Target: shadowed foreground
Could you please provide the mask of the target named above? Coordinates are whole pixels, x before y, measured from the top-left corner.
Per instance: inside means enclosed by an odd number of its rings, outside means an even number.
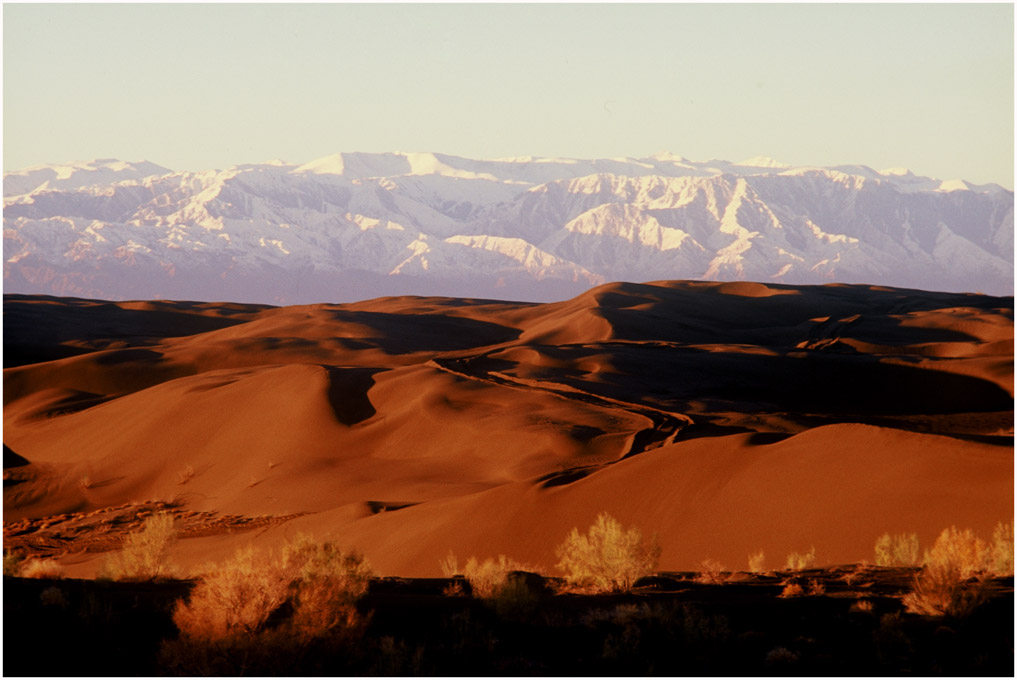
[[[1013,578],[997,579],[989,585],[993,597],[968,618],[944,620],[915,617],[903,612],[898,595],[911,583],[912,570],[844,567],[802,572],[799,578],[824,587],[824,594],[779,598],[786,575],[735,574],[732,582],[715,585],[696,583],[693,574],[671,574],[642,581],[633,593],[608,595],[552,595],[537,578],[532,598],[502,604],[446,593],[462,579],[375,579],[358,607],[367,622],[360,638],[337,649],[290,646],[250,661],[248,666],[213,665],[212,674],[291,675],[697,675],[991,675],[1013,675]],[[175,599],[184,597],[194,584],[187,582],[152,584],[4,579],[5,673],[12,675],[154,675],[195,672],[194,660],[162,642],[176,635],[169,613]]]

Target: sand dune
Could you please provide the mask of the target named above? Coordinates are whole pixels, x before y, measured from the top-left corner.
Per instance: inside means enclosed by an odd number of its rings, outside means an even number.
[[[810,287],[681,281],[601,286],[564,303],[537,304],[439,298],[385,298],[344,305],[267,306],[165,301],[118,303],[30,296],[5,296],[4,346],[5,542],[62,559],[71,574],[93,575],[120,528],[108,522],[109,541],[96,540],[90,519],[136,503],[169,502],[183,526],[226,517],[178,542],[172,558],[185,568],[224,557],[246,541],[272,548],[302,530],[358,546],[385,575],[434,576],[449,549],[463,557],[506,554],[554,573],[554,548],[573,526],[586,526],[602,510],[660,537],[663,569],[690,569],[707,557],[741,569],[749,552],[763,549],[776,567],[788,552],[814,546],[821,564],[870,560],[873,541],[881,532],[917,531],[925,544],[952,523],[987,533],[1013,510],[1013,300],[1006,298],[844,285]]]

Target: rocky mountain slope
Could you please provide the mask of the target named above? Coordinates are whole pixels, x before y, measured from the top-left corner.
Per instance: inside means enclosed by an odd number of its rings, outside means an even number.
[[[674,278],[799,283],[856,282],[950,291],[1013,292],[1013,192],[1001,187],[919,177],[900,169],[877,171],[865,166],[788,167],[770,159],[694,162],[667,153],[645,158],[583,160],[528,157],[485,161],[428,153],[340,153],[298,166],[280,161],[198,172],[173,172],[153,164],[104,160],[29,169],[4,175],[4,292],[58,294],[116,299],[159,298],[291,303],[352,300],[394,294],[430,294],[539,300],[563,299],[606,281]]]

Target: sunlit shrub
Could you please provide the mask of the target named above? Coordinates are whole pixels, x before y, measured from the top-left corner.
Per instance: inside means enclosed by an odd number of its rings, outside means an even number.
[[[810,547],[809,553],[792,553],[787,556],[785,567],[786,570],[797,571],[812,568],[815,563],[816,556],[814,547]]]
[[[101,575],[119,581],[136,581],[151,580],[167,576],[171,571],[166,560],[166,554],[175,538],[174,521],[170,514],[160,513],[147,517],[140,530],[127,536],[121,550],[108,558]]]
[[[646,542],[637,528],[624,529],[619,522],[606,513],[601,513],[585,535],[574,529],[557,549],[558,567],[564,571],[568,584],[599,592],[614,591],[627,591],[638,578],[651,574],[656,568],[660,553],[660,548],[655,541]]]
[[[18,570],[18,575],[23,578],[40,579],[55,579],[62,578],[63,574],[63,570],[60,564],[54,559],[38,558],[30,558],[20,564]]]
[[[721,584],[725,582],[724,565],[715,560],[707,559],[700,563],[700,570],[696,578],[697,582],[708,584]]]
[[[998,522],[994,530],[992,544],[990,548],[990,571],[999,576],[1008,576],[1014,574],[1014,523],[1011,521],[1007,523]]]
[[[263,674],[292,674],[293,668],[287,665],[315,648],[334,650],[357,639],[367,622],[356,608],[356,603],[366,590],[372,572],[360,553],[342,550],[330,543],[319,543],[302,535],[285,546],[280,557],[256,552],[252,547],[242,549],[230,560],[209,570],[195,587],[187,601],[178,601],[172,617],[180,632],[178,639],[163,643],[162,657],[167,666],[178,672],[202,675],[238,675],[256,671]]]
[[[473,557],[469,558],[463,570],[463,574],[469,583],[474,596],[483,599],[488,599],[496,597],[501,589],[507,584],[509,575],[513,571],[523,570],[523,566],[502,554],[496,559],[489,558],[481,562]]]
[[[761,573],[765,571],[765,553],[761,550],[757,552],[750,554],[748,560],[748,568],[751,573]]]
[[[918,566],[921,562],[921,555],[919,551],[919,543],[917,534],[905,534],[891,535],[887,532],[878,538],[875,545],[875,565],[886,567],[907,567]]]
[[[932,617],[950,616],[959,618],[968,615],[987,598],[987,592],[985,575],[989,568],[990,554],[987,545],[969,529],[959,530],[955,527],[950,527],[941,533],[931,550],[925,552],[923,569],[915,578],[913,590],[901,599],[909,612]]]

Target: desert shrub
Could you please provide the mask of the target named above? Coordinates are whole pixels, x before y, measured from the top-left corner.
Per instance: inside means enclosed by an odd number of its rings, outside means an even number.
[[[168,513],[157,513],[146,518],[140,530],[129,535],[124,542],[122,549],[108,558],[101,575],[117,581],[136,581],[151,580],[166,576],[171,572],[166,560],[166,554],[175,537],[174,520]]]
[[[805,590],[799,583],[787,583],[778,597],[785,598],[800,597],[805,595]]]
[[[811,568],[814,566],[816,556],[814,547],[810,547],[809,553],[799,553],[795,552],[788,555],[786,560],[785,567],[786,570],[797,571]]]
[[[335,649],[359,637],[366,622],[354,605],[366,591],[370,573],[369,566],[359,553],[342,550],[330,543],[318,543],[302,535],[285,546],[279,559],[269,554],[260,554],[250,547],[242,549],[230,560],[209,570],[195,587],[187,601],[178,601],[172,616],[180,632],[178,639],[163,643],[162,660],[173,670],[187,674],[239,675],[255,671],[266,674],[292,674],[294,664],[313,649]]]
[[[724,569],[724,565],[715,560],[709,559],[702,561],[700,569],[695,581],[706,584],[721,584],[725,582]]]
[[[19,565],[19,574],[22,578],[43,579],[56,579],[61,578],[63,573],[61,565],[55,559],[34,558],[30,558]]]
[[[906,594],[901,600],[909,612],[932,617],[950,616],[959,618],[968,615],[987,598],[985,574],[989,567],[989,548],[969,529],[959,530],[955,527],[950,527],[941,533],[931,550],[925,552],[923,569],[915,578],[912,592]]]
[[[473,595],[478,598],[487,599],[495,598],[508,581],[509,573],[524,569],[521,565],[503,555],[499,555],[497,559],[489,558],[481,562],[474,557],[469,558],[463,570],[463,574],[470,584]]]
[[[366,591],[371,574],[370,566],[357,551],[345,551],[330,542],[318,543],[306,535],[301,535],[293,542],[283,548],[283,570],[290,578],[291,599],[293,603],[292,627],[304,638],[310,639],[327,635],[334,636],[339,632],[354,631],[358,629],[359,617],[355,604]]]
[[[919,552],[919,543],[917,534],[905,534],[891,535],[887,532],[878,538],[875,545],[875,565],[886,567],[907,567],[918,566],[921,562],[921,556]]]
[[[611,591],[627,591],[638,578],[652,573],[656,568],[660,553],[660,548],[655,541],[646,542],[637,528],[624,529],[619,522],[606,513],[601,513],[585,535],[574,529],[557,549],[558,567],[565,572],[567,582],[573,586],[587,588],[600,592]]]
[[[457,556],[450,550],[447,556],[443,559],[439,561],[439,563],[443,577],[450,578],[463,573],[460,570]]]
[[[1012,521],[1007,523],[999,522],[994,529],[993,540],[990,548],[989,567],[992,572],[999,576],[1014,575],[1014,523]]]
[[[56,606],[62,608],[67,608],[68,602],[63,591],[55,586],[51,586],[41,591],[39,598],[42,606]]]
[[[230,559],[206,573],[192,591],[188,601],[178,601],[173,614],[173,620],[184,638],[197,641],[222,641],[259,632],[273,612],[277,610],[287,598],[288,582],[282,570],[260,558],[253,548],[247,547],[240,550]]]
[[[21,556],[13,552],[4,552],[3,559],[3,575],[6,577],[15,577],[19,576],[22,562]]]
[[[816,579],[810,579],[808,586],[808,594],[813,596],[817,596],[825,594],[826,590],[824,583]]]
[[[931,550],[925,552],[923,563],[927,567],[942,567],[958,570],[961,579],[969,578],[977,573],[987,570],[989,557],[988,546],[969,529],[960,530],[955,527],[951,527],[942,531]]]
[[[765,553],[761,550],[757,552],[750,554],[748,558],[748,568],[751,573],[761,573],[765,571]]]
[[[867,599],[858,599],[852,603],[849,609],[850,612],[873,614],[875,609],[873,602]]]
[[[522,621],[526,620],[537,610],[540,600],[539,594],[530,584],[525,573],[510,573],[505,582],[498,590],[492,601],[495,610],[499,617],[509,620]]]

